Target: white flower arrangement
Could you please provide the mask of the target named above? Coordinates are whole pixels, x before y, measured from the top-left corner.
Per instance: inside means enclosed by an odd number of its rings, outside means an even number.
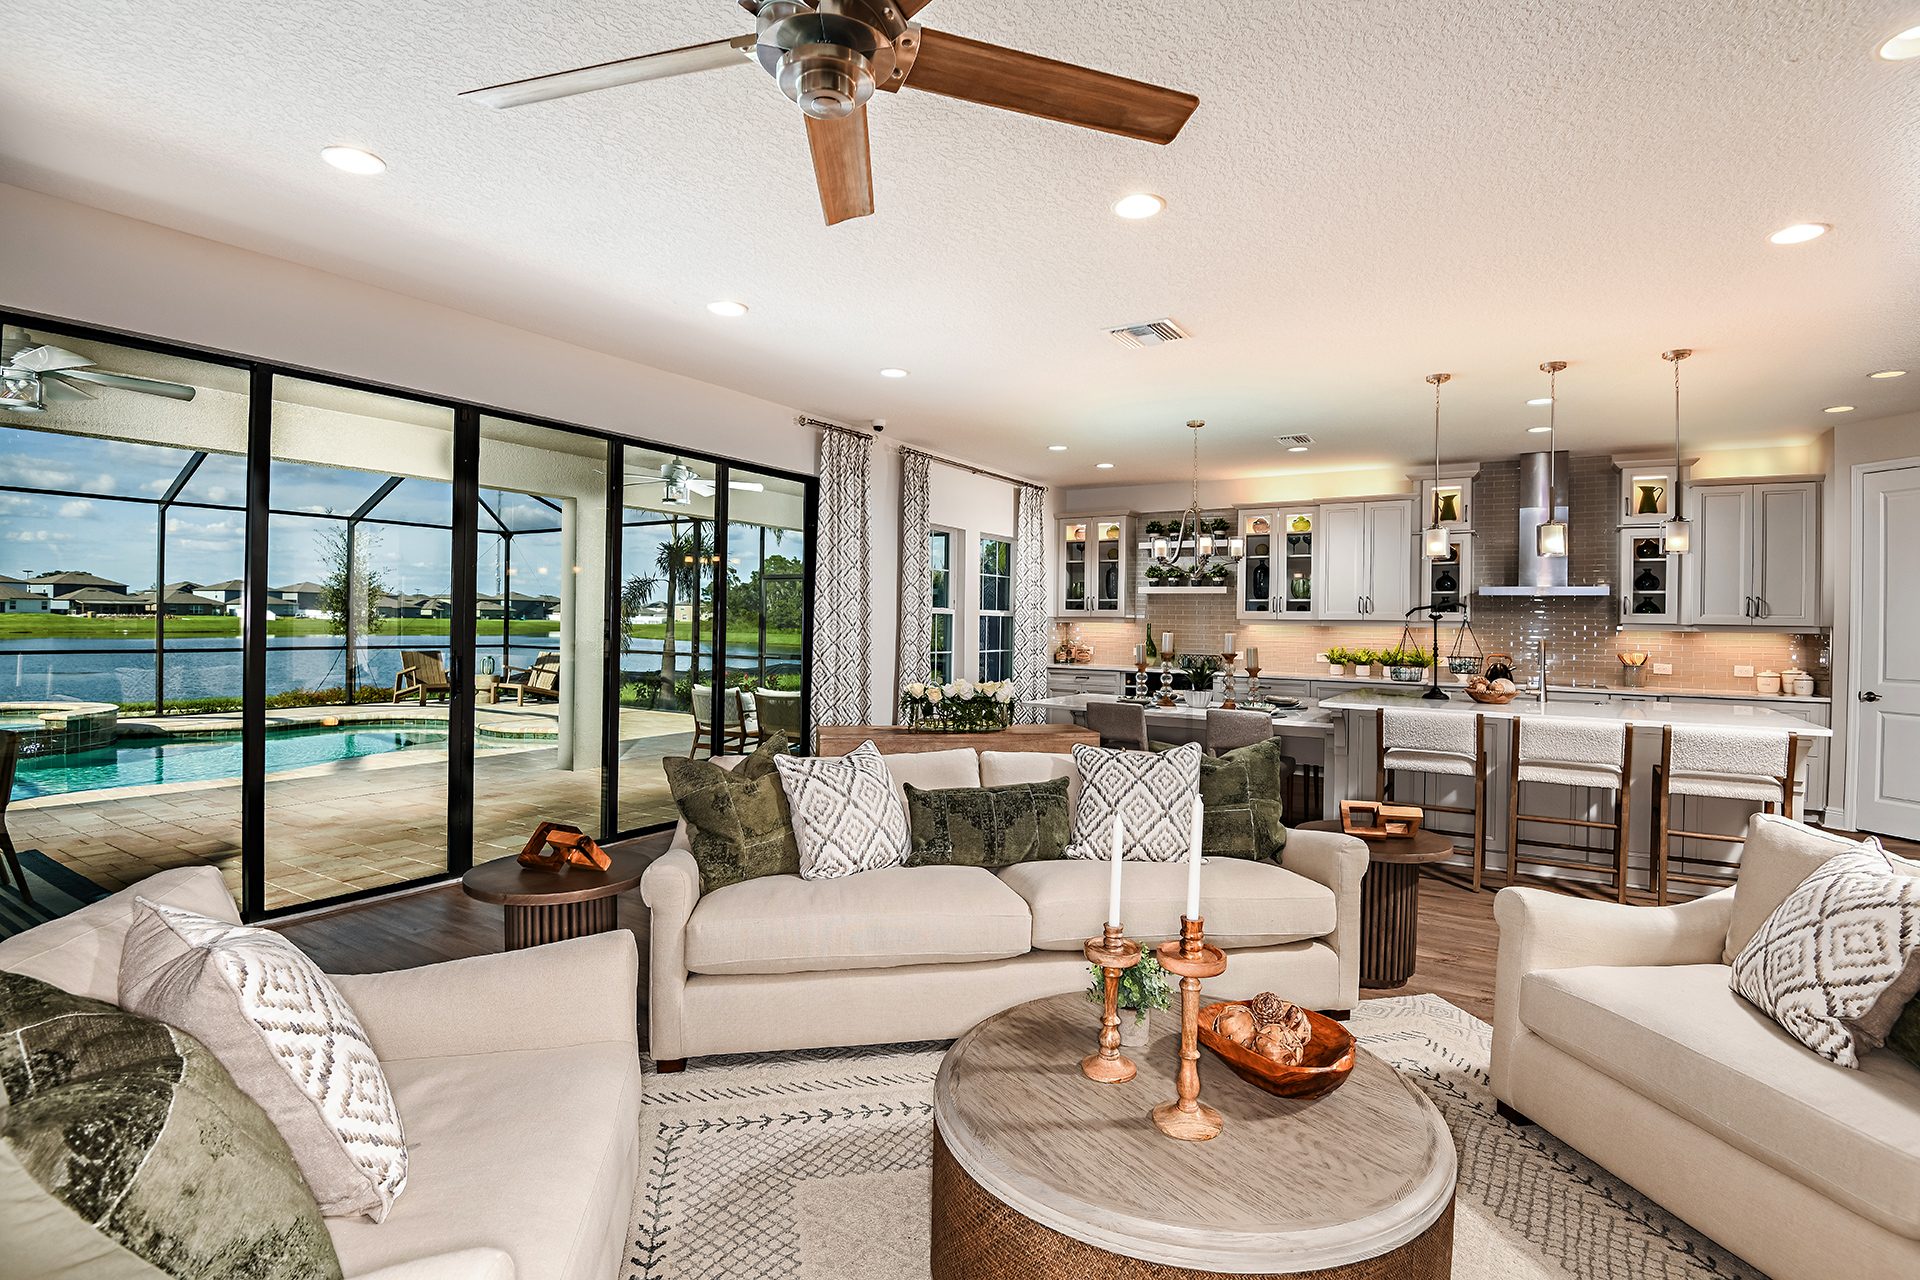
[[[1016,700],[1016,690],[1012,680],[972,682],[963,678],[941,684],[909,683],[902,687],[901,704],[910,724],[927,729],[954,731],[988,731],[1003,728],[1010,722],[1012,708]]]

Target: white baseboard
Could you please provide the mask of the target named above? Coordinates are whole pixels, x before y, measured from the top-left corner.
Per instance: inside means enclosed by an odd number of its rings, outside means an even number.
[[[1829,805],[1818,820],[1820,825],[1841,830],[1851,830],[1845,810],[1840,806]]]

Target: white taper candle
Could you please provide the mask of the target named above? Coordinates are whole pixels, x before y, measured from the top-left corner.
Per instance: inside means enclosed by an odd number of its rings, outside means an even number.
[[[1108,923],[1117,926],[1121,924],[1122,868],[1124,841],[1122,822],[1120,815],[1115,813],[1112,828]]]
[[[1204,807],[1202,801],[1196,796],[1193,802],[1191,835],[1189,852],[1186,915],[1187,919],[1200,919],[1200,873],[1202,858],[1202,838]]]

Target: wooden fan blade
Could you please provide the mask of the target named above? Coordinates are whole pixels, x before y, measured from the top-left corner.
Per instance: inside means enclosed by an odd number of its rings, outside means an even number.
[[[903,85],[907,87],[1164,145],[1175,138],[1200,102],[1194,95],[928,29],[918,29],[919,45]],[[899,81],[881,87],[898,89]]]
[[[867,109],[864,103],[849,115],[837,120],[822,120],[806,117],[806,125],[823,212],[828,226],[874,213]]]
[[[727,39],[513,81],[464,92],[460,95],[497,109],[570,96],[623,85],[751,63],[757,36],[750,33]]]

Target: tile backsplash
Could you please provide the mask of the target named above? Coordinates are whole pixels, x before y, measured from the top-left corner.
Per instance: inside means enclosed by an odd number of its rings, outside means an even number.
[[[1551,683],[1620,684],[1619,652],[1644,651],[1650,656],[1646,687],[1656,689],[1749,691],[1753,681],[1733,674],[1735,665],[1780,671],[1796,666],[1814,675],[1820,693],[1829,691],[1825,635],[1764,632],[1623,630],[1617,627],[1614,596],[1590,597],[1474,597],[1467,650],[1511,652],[1518,677],[1530,678],[1537,666],[1536,645],[1544,639]],[[1330,647],[1392,648],[1402,636],[1401,623],[1253,623],[1236,618],[1234,594],[1137,596],[1146,606],[1145,618],[1126,622],[1057,622],[1058,639],[1091,646],[1097,664],[1127,664],[1149,630],[1156,639],[1170,629],[1179,651],[1217,653],[1224,632],[1235,632],[1239,651],[1258,647],[1264,672],[1276,676],[1314,673],[1317,655]],[[1613,583],[1618,577],[1616,528],[1617,473],[1607,458],[1576,458],[1570,486],[1570,582]],[[1475,585],[1512,582],[1514,574],[1518,464],[1510,461],[1486,464],[1475,481]],[[1440,652],[1452,653],[1461,642],[1457,623],[1441,624]],[[1421,619],[1415,633],[1418,644],[1432,644],[1431,624]],[[1135,556],[1135,591],[1145,586],[1143,556]],[[1672,664],[1672,675],[1652,674],[1653,663]]]

